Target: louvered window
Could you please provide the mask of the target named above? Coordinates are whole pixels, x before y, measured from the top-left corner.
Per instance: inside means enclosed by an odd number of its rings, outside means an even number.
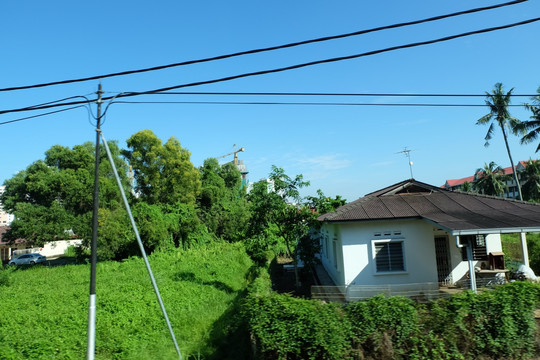
[[[405,271],[403,252],[403,241],[376,241],[374,244],[375,257],[376,269],[377,272],[388,272]]]

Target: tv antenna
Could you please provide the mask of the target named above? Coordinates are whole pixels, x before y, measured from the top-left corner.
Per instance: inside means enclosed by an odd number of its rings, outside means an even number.
[[[414,150],[408,150],[406,146],[403,151],[398,152],[397,154],[402,153],[408,158],[409,162],[410,173],[411,179],[414,179],[413,174],[412,168],[413,162],[412,163],[410,156],[410,152]]]

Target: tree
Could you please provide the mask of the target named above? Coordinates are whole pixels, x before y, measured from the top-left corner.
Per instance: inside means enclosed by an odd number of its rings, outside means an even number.
[[[91,222],[93,185],[94,181],[93,176],[95,149],[91,142],[69,148],[58,145],[52,146],[45,154],[45,159],[34,162],[11,178],[5,181],[6,188],[1,200],[5,209],[16,216],[5,236],[9,239],[25,238],[29,245],[38,246],[50,241],[66,239],[72,230],[86,241],[91,238]],[[103,150],[100,166],[100,205],[99,222],[101,226],[99,241],[101,246],[112,246],[112,242],[117,243],[128,241],[126,237],[118,235],[130,230],[126,215],[122,208],[120,193],[112,173],[112,169]],[[127,188],[126,163],[120,158],[120,151],[116,143],[111,142],[109,146],[125,187]],[[100,253],[106,258],[113,258],[116,254],[106,254],[106,250]],[[122,222],[123,226],[118,224],[123,215]],[[123,211],[121,216],[119,210]]]
[[[220,166],[216,158],[210,158],[205,160],[203,165],[199,170],[201,182],[201,192],[198,200],[199,212],[201,219],[211,233],[227,241],[237,241],[244,238],[249,224],[250,215],[245,195],[245,189],[241,189],[241,173],[234,164],[230,163]]]
[[[486,195],[498,196],[503,197],[507,187],[506,182],[509,178],[505,173],[503,168],[502,168],[493,162],[488,163],[490,164],[485,164],[483,169],[481,168],[477,169],[475,173],[474,187],[480,192]]]
[[[460,185],[459,190],[463,192],[465,192],[474,193],[476,190],[473,183],[466,181],[464,183]]]
[[[485,147],[489,146],[489,142],[492,138],[496,125],[498,125],[502,132],[510,162],[513,170],[513,174],[516,185],[518,189],[520,200],[522,200],[521,188],[515,166],[511,154],[508,142],[507,129],[515,135],[518,135],[522,129],[521,122],[509,114],[508,107],[511,100],[512,89],[506,93],[504,93],[502,83],[496,83],[491,93],[486,93],[486,97],[485,104],[489,107],[490,112],[477,120],[477,124],[489,124],[488,132],[485,137]]]
[[[534,104],[525,104],[525,107],[532,112],[531,120],[522,122],[523,130],[527,133],[522,137],[521,142],[522,144],[526,144],[531,142],[537,139],[540,134],[540,87],[537,91],[538,95],[532,98]],[[536,149],[537,153],[540,149],[540,142]]]
[[[181,147],[180,142],[172,136],[165,144],[150,130],[143,130],[134,134],[127,140],[128,150],[123,151],[123,154],[133,169],[135,184],[135,190],[140,196],[140,200],[152,204],[173,204],[178,203],[195,204],[196,198],[200,191],[200,183],[198,171],[190,161],[191,152]]]
[[[333,199],[324,195],[322,190],[318,189],[317,192],[318,197],[308,196],[307,198],[309,206],[313,209],[318,213],[322,215],[331,212],[335,210],[342,205],[346,204],[346,200],[341,198],[342,197],[338,195]]]
[[[524,179],[524,183],[522,187],[523,193],[525,200],[538,202],[540,199],[540,160],[529,160],[526,165],[525,169],[521,173],[522,178]]]

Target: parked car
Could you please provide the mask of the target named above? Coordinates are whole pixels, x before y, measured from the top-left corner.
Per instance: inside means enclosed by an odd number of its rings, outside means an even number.
[[[39,263],[42,263],[46,261],[46,257],[38,253],[30,253],[28,254],[24,254],[17,257],[9,261],[8,265],[27,265],[27,264],[31,265]]]

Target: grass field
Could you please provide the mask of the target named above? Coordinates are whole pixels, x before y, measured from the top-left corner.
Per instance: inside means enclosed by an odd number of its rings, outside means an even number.
[[[184,359],[218,359],[226,357],[223,349],[229,349],[227,356],[240,359],[244,349],[237,342],[233,350],[226,346],[235,331],[235,310],[247,284],[252,263],[240,244],[217,243],[205,248],[186,251],[175,251],[153,254],[149,259],[174,331]],[[0,272],[0,359],[81,359],[86,357],[89,279],[89,264],[52,267],[43,266],[15,269],[3,268]],[[98,262],[97,273],[97,284],[96,359],[171,359],[178,358],[143,261],[139,258],[132,258],[122,262]]]

